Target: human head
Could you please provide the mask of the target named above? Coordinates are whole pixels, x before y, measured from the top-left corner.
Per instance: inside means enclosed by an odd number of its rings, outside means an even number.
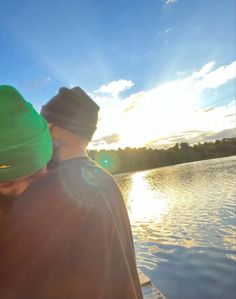
[[[23,192],[29,185],[35,177],[42,173],[46,166],[52,155],[52,146],[50,133],[48,129],[47,123],[44,118],[37,113],[31,104],[27,102],[19,92],[13,87],[6,85],[0,85],[0,196],[16,196]]]
[[[6,199],[13,199],[20,195],[22,193],[28,188],[30,184],[42,176],[47,173],[46,167],[45,167],[34,173],[20,178],[12,181],[8,181],[0,182],[0,200],[1,198]]]
[[[64,87],[59,89],[58,94],[51,99],[47,104],[42,107],[41,113],[45,118],[48,121],[49,125],[52,129],[51,131],[54,144],[55,147],[66,147],[66,142],[69,140],[70,146],[77,145],[80,143],[82,147],[85,147],[89,141],[91,141],[93,135],[96,129],[97,124],[99,107],[81,88],[77,87],[69,89]]]
[[[74,134],[86,140],[90,141],[96,129],[97,124],[99,107],[81,88],[77,87],[69,89],[64,87],[59,89],[58,94],[51,99],[47,104],[42,107],[41,113],[49,123],[69,131]]]

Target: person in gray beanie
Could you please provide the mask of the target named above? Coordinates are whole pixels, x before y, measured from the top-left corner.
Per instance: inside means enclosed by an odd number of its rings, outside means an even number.
[[[1,244],[3,251],[0,263],[0,293],[3,298],[26,299],[79,299],[143,299],[138,276],[132,235],[127,212],[121,192],[113,177],[87,156],[87,146],[92,137],[97,125],[99,107],[83,90],[78,87],[70,89],[63,87],[42,109],[41,113],[48,122],[54,144],[57,164],[48,174],[31,186],[14,207],[8,218],[9,231],[14,238],[4,237]],[[15,217],[20,207],[24,212],[19,217]]]

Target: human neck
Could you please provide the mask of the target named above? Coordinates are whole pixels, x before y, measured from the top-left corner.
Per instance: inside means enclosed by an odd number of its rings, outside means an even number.
[[[84,157],[88,157],[87,150],[88,140],[77,135],[67,130],[52,125],[50,130],[52,135],[52,138],[55,143],[57,149],[56,150],[56,159],[60,161],[74,159],[72,158]]]
[[[58,154],[58,159],[61,161],[68,160],[81,157],[88,157],[87,151],[85,147],[83,146],[75,146],[77,147],[65,148],[61,148]]]

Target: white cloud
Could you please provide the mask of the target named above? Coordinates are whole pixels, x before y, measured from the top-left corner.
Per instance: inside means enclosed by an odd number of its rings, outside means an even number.
[[[95,139],[114,134],[120,135],[116,143],[107,144],[107,148],[124,147],[128,146],[133,147],[144,146],[154,140],[159,140],[164,144],[171,145],[172,141],[171,136],[181,136],[194,140],[200,139],[202,135],[206,132],[213,135],[224,130],[228,130],[235,126],[235,100],[233,97],[230,104],[217,107],[208,106],[203,109],[199,108],[203,105],[202,100],[202,93],[207,89],[212,88],[216,89],[232,79],[236,77],[235,69],[236,65],[236,61],[213,70],[212,69],[215,64],[213,61],[203,66],[199,71],[174,81],[170,81],[160,85],[148,91],[141,91],[131,95],[121,101],[118,99],[114,100],[112,105],[101,105],[100,120],[96,134]],[[200,132],[193,135],[186,135],[186,131]]]
[[[219,67],[219,68],[209,73],[202,77],[202,79],[199,83],[199,86],[202,90],[208,88],[215,88],[219,86],[224,84],[230,80],[236,77],[236,61],[228,65]]]
[[[200,78],[202,77],[211,71],[215,64],[215,61],[210,61],[210,62],[204,65],[200,70],[201,71],[195,72],[194,72],[192,76],[195,78]]]
[[[165,0],[165,4],[168,5],[168,4],[172,4],[178,1],[179,0]]]
[[[116,96],[123,91],[131,88],[134,84],[131,80],[124,80],[120,79],[120,80],[113,81],[108,84],[106,84],[102,85],[99,89],[94,92],[97,93],[106,93],[110,94],[114,96]]]
[[[170,33],[172,30],[172,28],[170,27],[166,29],[165,32],[166,33]]]

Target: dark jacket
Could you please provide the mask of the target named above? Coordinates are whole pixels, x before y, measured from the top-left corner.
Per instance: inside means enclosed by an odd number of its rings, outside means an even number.
[[[15,201],[6,217],[0,240],[0,298],[9,299],[141,299],[142,297],[137,271],[132,236],[126,208],[120,190],[112,177],[92,161],[86,158],[79,158],[63,162],[58,168],[31,185],[29,189]]]

